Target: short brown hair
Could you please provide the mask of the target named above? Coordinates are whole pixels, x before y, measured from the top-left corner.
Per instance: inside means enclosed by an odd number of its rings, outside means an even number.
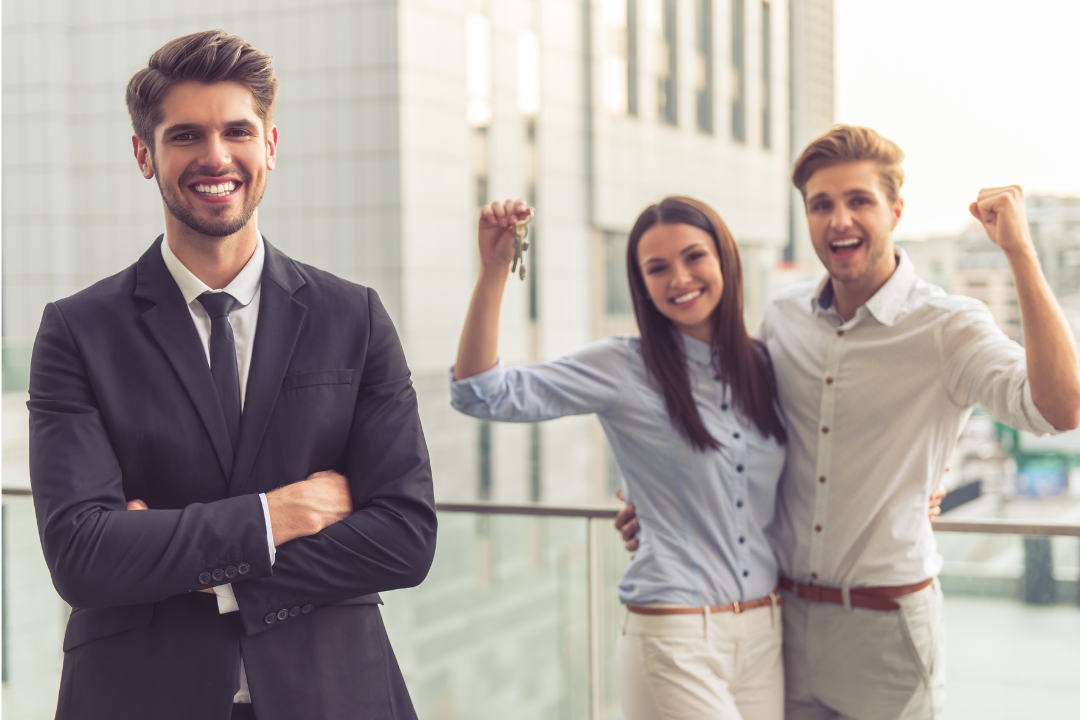
[[[254,110],[268,131],[273,119],[274,104],[279,84],[272,67],[272,57],[256,49],[244,38],[228,34],[222,30],[208,30],[177,38],[167,43],[151,55],[147,67],[137,72],[129,81],[126,92],[126,101],[135,134],[154,151],[154,129],[161,121],[161,103],[167,93],[176,85],[186,82],[214,83],[235,82],[252,92]]]
[[[883,137],[873,129],[857,126],[837,125],[809,144],[795,163],[792,179],[794,185],[806,200],[806,185],[811,177],[820,169],[846,163],[869,160],[877,163],[882,184],[890,201],[896,202],[904,177],[904,172],[900,165],[905,155],[896,143]]]

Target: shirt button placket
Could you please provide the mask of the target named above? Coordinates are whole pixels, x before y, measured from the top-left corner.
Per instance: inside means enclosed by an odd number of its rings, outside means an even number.
[[[735,520],[735,537],[744,539],[747,535],[749,507],[748,503],[749,495],[749,468],[747,447],[744,430],[738,429],[732,432],[732,442],[735,476],[735,481],[734,485],[737,489]],[[747,543],[743,541],[734,546],[741,570],[740,581],[749,580],[750,557],[751,553]]]
[[[814,479],[815,493],[813,510],[809,525],[809,567],[806,571],[816,578],[824,569],[824,552],[825,534],[822,529],[827,525],[829,505],[828,501],[830,482],[821,482],[820,478],[832,476],[831,460],[835,434],[834,430],[836,403],[835,399],[838,388],[837,377],[848,332],[839,327],[834,333],[829,345],[822,380],[820,414],[818,425],[818,447],[816,471]]]

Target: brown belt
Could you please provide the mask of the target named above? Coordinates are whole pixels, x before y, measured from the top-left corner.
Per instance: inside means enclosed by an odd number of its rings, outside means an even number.
[[[905,596],[926,588],[933,582],[933,577],[917,583],[900,586],[864,587],[849,589],[851,606],[877,610],[900,610],[900,605],[889,598]],[[781,576],[779,580],[779,587],[793,593],[800,598],[815,602],[843,604],[842,590],[835,588],[797,583],[791,579]]]
[[[734,602],[733,604],[704,607],[679,607],[663,608],[627,605],[628,611],[636,614],[649,615],[668,615],[703,614],[707,609],[709,613],[717,613],[732,612],[736,614],[753,609],[775,605],[779,606],[784,604],[783,599],[776,595],[775,589],[772,595],[745,602]]]

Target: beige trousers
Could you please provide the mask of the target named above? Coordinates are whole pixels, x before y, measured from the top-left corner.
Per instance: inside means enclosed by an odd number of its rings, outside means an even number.
[[[642,615],[627,612],[616,655],[618,693],[627,720],[783,720],[782,607],[762,607],[736,614],[731,612],[705,615]]]
[[[943,716],[945,690],[943,598],[937,579],[930,586],[910,595],[894,599],[901,607],[897,611],[882,611],[803,600],[784,590],[784,650],[786,685],[786,720],[940,720]]]

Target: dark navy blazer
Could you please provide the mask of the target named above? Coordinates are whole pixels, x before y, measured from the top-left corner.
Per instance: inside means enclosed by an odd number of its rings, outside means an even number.
[[[241,650],[257,716],[262,720],[416,717],[378,613],[378,592],[421,583],[434,555],[436,528],[430,466],[408,368],[394,327],[375,292],[292,260],[266,243],[261,302],[239,439],[233,449],[202,345],[180,291],[163,263],[159,238],[135,265],[45,309],[33,352],[30,386],[30,471],[40,537],[55,588],[73,608],[67,630],[57,718],[227,720],[237,688]],[[331,468],[349,478],[355,513],[321,532],[280,545],[271,568],[259,494]],[[195,590],[231,581],[240,612],[219,615],[215,596]],[[143,498],[151,511],[126,512],[126,500]]]

